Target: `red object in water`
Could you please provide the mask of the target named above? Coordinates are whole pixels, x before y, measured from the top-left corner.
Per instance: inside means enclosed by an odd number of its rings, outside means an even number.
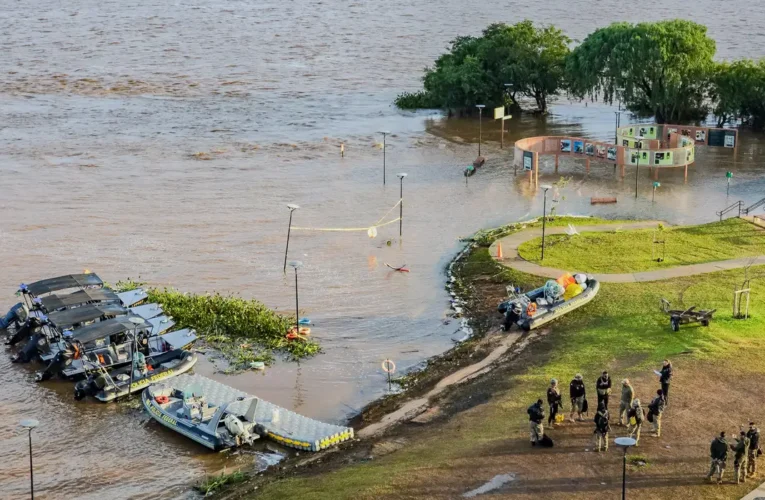
[[[399,267],[390,266],[392,265],[386,263],[385,265],[391,269],[395,271],[402,272],[410,272],[408,268],[404,267],[407,265],[405,264]]]

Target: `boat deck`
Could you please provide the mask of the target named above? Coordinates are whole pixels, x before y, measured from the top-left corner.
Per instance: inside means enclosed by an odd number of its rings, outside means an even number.
[[[269,437],[286,446],[303,450],[318,451],[353,438],[354,434],[353,428],[324,423],[298,414],[259,398],[255,414],[255,421],[265,428]],[[183,374],[166,383],[174,388],[204,396],[209,404],[219,406],[226,403],[232,403],[228,406],[227,411],[243,417],[251,401],[236,402],[238,398],[252,398],[253,396],[200,375]]]

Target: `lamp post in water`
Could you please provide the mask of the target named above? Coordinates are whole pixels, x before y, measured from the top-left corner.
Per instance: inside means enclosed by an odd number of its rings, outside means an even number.
[[[299,307],[298,284],[298,269],[303,265],[301,261],[290,261],[289,265],[294,268],[295,272],[295,288],[296,310],[296,329],[295,334],[298,335],[300,334],[300,330]]]
[[[31,435],[32,429],[36,428],[39,424],[38,420],[32,419],[22,419],[19,425],[24,429],[28,431],[29,447],[30,480],[30,488],[31,496],[32,500],[34,499],[34,488],[33,469],[32,446],[32,442]]]
[[[634,446],[638,443],[636,440],[630,437],[620,437],[615,439],[615,444],[620,447],[624,449],[623,460],[623,470],[622,493],[622,500],[626,500],[626,467],[627,459],[626,457],[629,447]]]
[[[287,259],[289,245],[291,229],[291,224],[294,211],[300,207],[295,204],[288,204],[287,206],[290,211],[287,240],[285,252],[284,261],[283,272],[286,273]]]
[[[635,199],[637,199],[638,193],[638,177],[640,160],[642,147],[642,140],[645,139],[641,136],[635,136],[634,138],[636,142],[637,150],[638,148],[638,153],[636,165],[636,169],[635,192]]]
[[[399,203],[400,209],[400,215],[399,219],[400,225],[400,236],[402,236],[402,231],[403,209],[403,181],[407,174],[405,173],[400,173],[396,175],[400,180],[400,199]]]
[[[383,136],[383,183],[385,186],[386,182],[386,136],[391,133],[388,131],[380,131],[380,132]]]
[[[551,189],[551,185],[543,185],[539,187],[544,191],[543,212],[543,224],[542,241],[541,260],[543,261],[544,257],[545,241],[546,215],[546,198],[548,190]]]
[[[477,106],[475,107],[479,109],[479,132],[478,153],[479,158],[481,155],[482,129],[482,112],[485,107],[485,105],[481,104],[475,105]]]

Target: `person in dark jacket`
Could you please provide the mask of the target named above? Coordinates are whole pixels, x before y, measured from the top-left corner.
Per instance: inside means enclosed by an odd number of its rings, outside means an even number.
[[[555,419],[559,409],[562,409],[562,400],[557,379],[552,379],[550,386],[547,391],[547,400],[549,405],[550,411],[548,418],[548,426],[554,427]]]
[[[543,423],[545,416],[543,406],[543,401],[540,399],[528,408],[527,412],[529,415],[529,424],[531,445],[534,446],[541,440],[544,434]]]
[[[711,466],[707,478],[711,481],[715,473],[717,473],[717,483],[720,484],[725,470],[729,445],[728,444],[725,437],[725,432],[721,432],[719,437],[715,438],[710,445]]]
[[[747,474],[750,476],[755,476],[757,469],[757,465],[756,460],[757,460],[760,448],[759,442],[760,436],[760,431],[756,426],[755,422],[750,422],[746,436],[750,440],[750,444],[747,465]]]
[[[583,417],[582,417],[586,395],[585,385],[581,374],[577,374],[570,383],[570,388],[571,410],[570,421],[574,423],[574,415],[576,412],[578,421],[583,421]]]
[[[653,399],[649,405],[649,410],[647,418],[652,423],[654,432],[653,437],[660,437],[661,433],[661,420],[665,405],[665,401],[663,396],[663,392],[660,388],[657,392],[657,396]]]
[[[596,382],[596,387],[598,399],[598,409],[603,402],[607,411],[608,408],[609,396],[611,392],[612,383],[607,371],[603,371],[601,377],[598,378]]]
[[[736,485],[740,482],[746,482],[746,475],[748,454],[750,445],[750,441],[746,434],[746,432],[742,430],[735,446],[731,444],[731,447],[735,453],[734,462],[734,473],[736,480]]]
[[[602,401],[598,406],[598,410],[594,418],[595,428],[594,432],[595,438],[595,452],[601,452],[601,446],[604,445],[605,451],[608,451],[608,435],[610,430],[609,415],[607,408]]]
[[[668,400],[669,388],[673,373],[671,362],[667,358],[663,362],[663,366],[660,372],[660,379],[661,389],[664,395],[665,405],[668,405]]]

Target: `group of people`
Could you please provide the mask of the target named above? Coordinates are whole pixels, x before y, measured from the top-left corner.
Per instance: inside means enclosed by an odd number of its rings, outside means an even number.
[[[660,378],[661,389],[657,390],[656,395],[647,406],[647,415],[628,378],[621,381],[621,394],[619,408],[618,424],[627,427],[628,434],[635,439],[638,447],[642,425],[646,419],[653,427],[653,436],[661,437],[661,419],[668,402],[670,385],[673,374],[672,366],[670,360],[664,360],[661,371],[656,372]],[[607,371],[603,371],[600,377],[596,380],[597,408],[594,417],[594,428],[595,451],[608,450],[611,419],[608,407],[612,388],[612,381]],[[581,374],[577,374],[569,385],[569,394],[571,405],[570,422],[584,421],[583,414],[589,414],[588,404],[585,385]],[[544,435],[545,412],[542,399],[540,399],[528,408],[531,446],[552,444]],[[562,414],[563,400],[557,379],[552,379],[547,392],[547,401],[549,408],[549,414],[547,418],[547,426],[552,427],[566,419]]]
[[[717,483],[720,484],[725,470],[729,451],[734,452],[734,472],[736,485],[740,482],[746,482],[746,476],[755,476],[757,469],[757,457],[763,453],[760,446],[760,432],[755,423],[750,421],[748,430],[741,429],[735,444],[728,444],[725,432],[721,432],[719,437],[713,440],[710,447],[711,465],[707,478],[711,481],[717,475]]]

